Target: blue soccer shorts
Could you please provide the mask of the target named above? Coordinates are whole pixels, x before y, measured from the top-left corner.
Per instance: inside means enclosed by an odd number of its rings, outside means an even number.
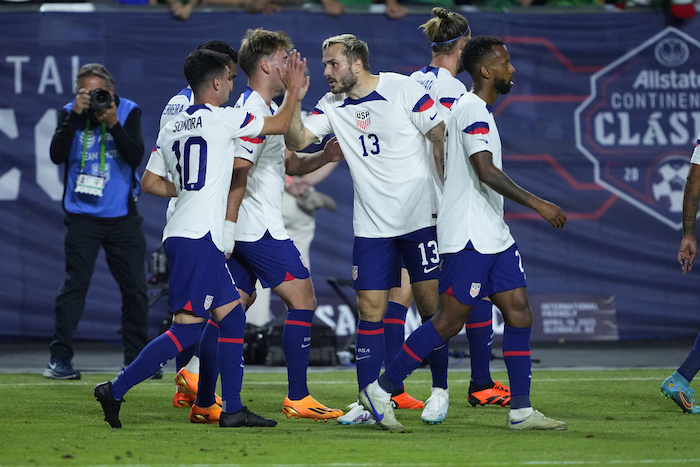
[[[237,288],[226,264],[224,253],[219,250],[212,241],[209,233],[205,237],[198,239],[175,237],[168,238],[164,245],[170,268],[168,305],[171,312],[176,312],[183,309],[190,311],[200,317],[207,318],[211,310],[232,302],[240,298]]]
[[[467,305],[474,305],[483,298],[488,297],[494,294],[526,286],[526,277],[517,243],[510,247],[501,253],[493,254],[482,254],[471,248],[466,248],[456,253],[442,255],[442,265],[438,288],[438,294],[447,293],[453,296],[460,302]]]
[[[386,238],[377,238],[355,237],[353,252],[353,259],[352,276],[354,290],[386,290],[400,286],[402,263],[408,271],[411,278],[411,283],[439,278],[440,257],[438,251],[435,226],[421,229],[401,236]]]
[[[227,263],[238,287],[248,295],[252,295],[255,290],[255,284],[258,279],[263,288],[273,288],[285,281],[296,279],[305,279],[310,277],[310,273],[293,241],[289,239],[283,240],[274,239],[267,231],[260,240],[253,242],[236,242],[232,256]]]

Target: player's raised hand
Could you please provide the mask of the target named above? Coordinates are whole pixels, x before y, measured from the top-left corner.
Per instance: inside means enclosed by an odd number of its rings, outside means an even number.
[[[300,93],[303,87],[308,88],[309,77],[305,75],[304,71],[306,67],[306,59],[301,57],[301,54],[295,49],[289,53],[285,66],[283,68],[281,78],[288,91],[296,94]]]

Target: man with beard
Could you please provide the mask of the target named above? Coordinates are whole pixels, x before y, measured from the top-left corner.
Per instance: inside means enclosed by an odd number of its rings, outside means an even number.
[[[511,401],[507,429],[519,430],[534,429],[563,430],[568,426],[563,422],[548,418],[531,407],[529,398],[531,373],[530,338],[532,314],[527,295],[525,274],[518,248],[503,218],[504,196],[534,210],[555,228],[563,228],[567,217],[559,207],[532,194],[515,184],[502,170],[501,141],[491,109],[499,95],[510,91],[515,70],[511,63],[508,51],[501,40],[492,36],[478,36],[467,43],[462,53],[462,60],[474,81],[473,91],[461,97],[449,116],[446,133],[445,184],[437,225],[442,264],[439,282],[439,309],[435,317],[412,333],[395,359],[380,378],[361,390],[360,401],[367,410],[371,410],[378,424],[385,430],[404,431],[404,427],[395,418],[390,400],[391,391],[402,385],[404,380],[434,348],[444,345],[445,341],[458,333],[479,300],[488,297],[502,311],[505,322],[503,353],[511,386]]]
[[[352,276],[357,298],[359,317],[356,345],[356,363],[359,388],[363,388],[378,377],[383,362],[385,347],[383,318],[387,308],[389,290],[400,285],[402,258],[408,269],[418,310],[423,315],[433,315],[437,308],[437,284],[439,261],[436,238],[437,199],[430,170],[433,158],[428,155],[424,141],[426,137],[433,143],[438,159],[442,159],[444,123],[433,100],[417,82],[408,77],[392,73],[370,74],[368,45],[353,35],[346,34],[326,39],[322,46],[324,75],[331,89],[318,103],[313,112],[302,122],[300,106],[297,106],[297,116],[285,137],[288,149],[300,150],[334,132],[350,169],[354,187],[354,241]],[[338,418],[338,423],[350,425],[374,422],[370,413],[355,402],[349,406],[349,412]],[[446,383],[446,359],[442,369]]]

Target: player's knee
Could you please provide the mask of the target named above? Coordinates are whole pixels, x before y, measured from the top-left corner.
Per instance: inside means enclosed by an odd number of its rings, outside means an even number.
[[[532,326],[532,322],[533,320],[531,308],[528,306],[517,308],[513,308],[503,313],[505,324],[512,327],[521,327],[523,328]]]

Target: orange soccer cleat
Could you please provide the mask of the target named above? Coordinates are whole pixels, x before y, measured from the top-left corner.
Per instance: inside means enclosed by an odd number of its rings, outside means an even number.
[[[283,411],[289,419],[293,416],[297,419],[302,418],[307,418],[317,420],[337,419],[338,417],[343,415],[343,411],[338,409],[332,409],[325,406],[317,401],[310,395],[309,395],[300,400],[291,400],[286,397],[283,406]]]
[[[220,415],[222,410],[221,406],[214,404],[208,407],[200,407],[195,404],[191,406],[189,418],[192,423],[215,424],[219,424]]]
[[[173,402],[173,407],[180,408],[190,408],[195,402],[196,396],[193,394],[185,393],[181,392],[178,388],[174,395]]]
[[[424,402],[415,398],[406,392],[405,391],[405,387],[402,393],[395,395],[391,398],[394,409],[422,409],[424,406]]]
[[[175,406],[175,398],[173,405],[176,407],[189,407],[193,405],[198,389],[199,375],[188,371],[184,367],[178,371],[175,377],[175,383],[178,388],[178,392],[192,396],[192,403],[188,406],[181,405]],[[215,401],[217,405],[222,406],[222,401],[220,396],[215,394]],[[175,397],[178,397],[176,393]]]
[[[503,407],[510,404],[511,394],[509,388],[496,381],[494,381],[490,387],[477,390],[471,383],[468,396],[468,402],[474,407],[477,405],[485,406],[486,405],[499,405]]]

